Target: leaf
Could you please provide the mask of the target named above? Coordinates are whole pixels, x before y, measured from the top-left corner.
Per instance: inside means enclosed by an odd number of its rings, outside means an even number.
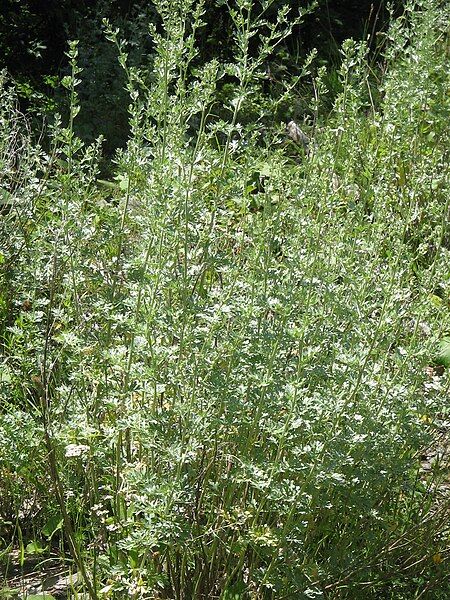
[[[28,543],[25,549],[26,553],[30,555],[38,555],[43,553],[46,551],[46,547],[41,545],[38,541],[33,541],[29,543]]]
[[[98,179],[97,182],[100,185],[107,188],[115,190],[121,189],[120,188],[119,184],[115,183],[112,181]]]
[[[123,191],[126,192],[129,188],[129,177],[125,175],[122,174],[117,176],[116,175],[115,179],[118,183],[118,187]]]
[[[72,84],[72,78],[69,76],[64,76],[61,80],[61,85],[67,89],[69,89],[70,91]]]
[[[0,210],[3,208],[7,208],[12,206],[13,205],[13,201],[14,199],[12,194],[6,190],[2,188],[0,188]]]
[[[54,596],[52,594],[46,593],[45,592],[41,594],[35,594],[29,595],[27,596],[27,600],[56,600]]]
[[[49,519],[42,529],[42,532],[47,538],[49,542],[53,536],[56,532],[62,528],[63,521],[60,515],[55,515]]]
[[[3,587],[1,588],[0,589],[0,598],[4,598],[8,600],[11,600],[12,598],[16,598],[20,595],[18,590],[7,587]]]
[[[436,363],[441,365],[447,368],[450,367],[450,337],[444,337],[439,344],[439,348],[438,353],[436,359]]]

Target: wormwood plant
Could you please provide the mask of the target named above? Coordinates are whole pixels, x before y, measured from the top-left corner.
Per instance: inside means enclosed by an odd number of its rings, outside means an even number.
[[[18,121],[12,92],[2,85],[1,117],[12,133],[4,138],[21,166],[18,174],[2,148],[2,192],[9,202],[2,209],[1,290],[2,346],[1,407],[2,537],[5,547],[33,539],[70,555],[90,598],[256,599],[279,598],[443,598],[448,596],[448,493],[441,484],[447,475],[439,459],[427,477],[420,470],[420,455],[432,442],[435,424],[447,418],[448,373],[433,369],[436,344],[449,327],[448,216],[448,56],[445,11],[433,0],[409,4],[403,17],[392,24],[385,53],[379,106],[373,101],[366,46],[349,40],[342,46],[341,93],[323,124],[320,110],[325,78],[324,68],[314,76],[316,133],[309,155],[288,156],[282,143],[262,143],[258,128],[245,117],[267,118],[258,100],[264,61],[291,30],[293,20],[282,7],[274,24],[265,15],[270,5],[239,1],[229,8],[236,30],[236,60],[230,65],[196,63],[196,40],[202,29],[202,3],[158,1],[161,29],[149,28],[157,51],[149,72],[128,67],[126,43],[106,24],[108,38],[116,45],[129,82],[131,136],[126,150],[118,154],[114,184],[96,181],[101,142],[87,148],[75,137],[73,124],[78,112],[76,43],[70,49],[72,72],[64,81],[72,102],[68,125],[54,124],[49,153],[32,144]],[[226,75],[236,92],[228,105],[217,107],[217,84]],[[260,57],[249,59],[249,43],[260,42]],[[312,55],[303,68],[305,77],[311,69]]]

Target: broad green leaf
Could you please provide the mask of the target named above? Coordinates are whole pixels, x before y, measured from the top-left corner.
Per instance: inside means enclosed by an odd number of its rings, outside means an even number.
[[[46,547],[41,545],[38,541],[33,541],[29,543],[28,543],[25,549],[27,554],[32,555],[38,555],[43,553],[46,551]]]
[[[450,367],[450,337],[445,337],[439,344],[439,348],[436,360],[437,363],[445,367]]]
[[[52,538],[56,531],[61,530],[63,523],[63,521],[60,515],[55,515],[49,519],[42,529],[42,533],[46,536],[49,541]]]

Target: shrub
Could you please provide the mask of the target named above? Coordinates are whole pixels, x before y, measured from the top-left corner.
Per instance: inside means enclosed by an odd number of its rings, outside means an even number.
[[[448,73],[441,62],[445,20],[434,0],[408,6],[402,20],[393,23],[385,55],[381,104],[372,102],[366,44],[345,41],[338,75],[342,90],[326,120],[320,112],[324,70],[315,75],[316,121],[310,151],[289,152],[281,126],[275,125],[261,137],[257,122],[242,117],[256,112],[264,59],[291,30],[292,20],[282,8],[273,24],[245,0],[239,0],[230,13],[235,26],[236,60],[231,64],[210,63],[192,69],[196,36],[202,25],[202,5],[171,0],[156,3],[165,32],[152,31],[156,52],[150,72],[127,66],[126,45],[115,30],[107,29],[129,79],[131,136],[126,149],[118,153],[114,182],[97,181],[100,141],[86,148],[75,135],[73,123],[78,113],[76,44],[70,45],[71,75],[64,80],[72,102],[68,126],[54,125],[50,154],[25,146],[24,172],[11,195],[11,207],[2,225],[6,245],[2,267],[7,299],[2,361],[11,378],[0,388],[9,411],[27,410],[28,431],[36,431],[35,469],[30,487],[52,482],[53,497],[63,523],[62,534],[93,598],[298,598],[423,597],[444,584],[448,545],[448,497],[441,498],[442,463],[423,475],[420,458],[447,412],[442,403],[449,377],[430,371],[437,342],[449,324],[447,261],[448,180],[443,169],[447,163]],[[225,73],[232,83],[232,101],[216,110],[216,83]],[[260,36],[260,58],[248,60],[249,40]],[[12,452],[6,466],[17,478],[18,459]],[[14,434],[10,421],[1,421],[5,441]],[[10,122],[15,108],[5,100]]]

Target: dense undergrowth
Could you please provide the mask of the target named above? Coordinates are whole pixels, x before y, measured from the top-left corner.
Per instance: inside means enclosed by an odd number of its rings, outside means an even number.
[[[0,385],[0,534],[3,563],[17,547],[21,561],[29,553],[62,552],[82,576],[84,593],[91,598],[251,599],[362,598],[449,598],[449,526],[448,466],[438,460],[427,476],[420,472],[420,457],[449,413],[446,333],[450,329],[449,138],[448,7],[433,0],[410,3],[390,27],[377,65],[368,60],[366,44],[348,41],[343,44],[338,93],[330,115],[320,110],[327,97],[325,68],[315,69],[313,55],[305,63],[302,80],[286,83],[283,97],[268,100],[260,93],[266,58],[291,27],[291,17],[281,12],[272,27],[248,0],[238,0],[232,10],[236,44],[235,63],[191,68],[203,6],[188,0],[160,0],[157,4],[167,35],[152,32],[157,50],[149,72],[126,68],[126,45],[114,30],[107,32],[129,77],[131,136],[126,150],[117,154],[114,181],[98,180],[101,141],[86,148],[72,132],[78,110],[76,44],[71,45],[72,76],[64,80],[72,101],[68,124],[54,123],[37,144],[17,108],[13,89],[3,75],[0,100],[1,239],[0,272],[1,370]],[[311,138],[307,151],[286,138],[284,126],[269,117],[306,82],[312,81],[307,131]],[[220,106],[216,86],[224,76],[233,88],[233,96]],[[248,46],[260,35],[260,58],[249,59]]]

